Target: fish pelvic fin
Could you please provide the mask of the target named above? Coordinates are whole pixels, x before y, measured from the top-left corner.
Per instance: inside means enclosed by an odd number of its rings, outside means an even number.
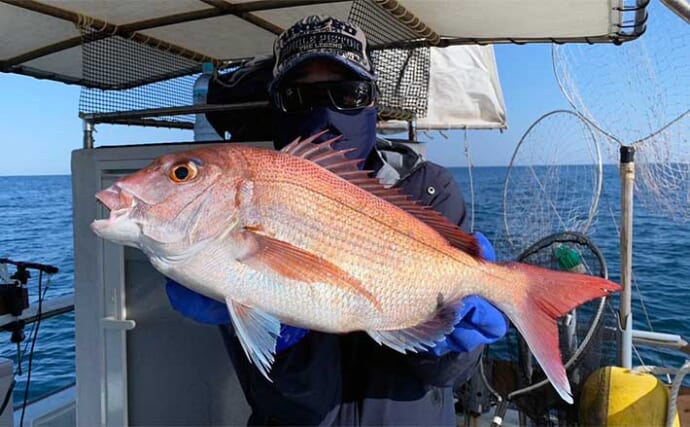
[[[480,258],[481,254],[478,244],[475,238],[461,230],[458,225],[453,223],[429,206],[423,205],[410,196],[403,193],[400,188],[388,188],[381,184],[378,179],[371,176],[371,171],[362,170],[358,168],[364,160],[360,159],[351,160],[345,156],[350,150],[335,150],[332,145],[340,138],[338,137],[319,143],[312,142],[325,133],[324,131],[303,140],[297,139],[280,151],[285,153],[308,160],[318,165],[370,193],[404,210],[429,226],[441,235],[453,246],[475,257]]]
[[[509,318],[523,336],[540,366],[561,398],[568,403],[573,404],[572,394],[560,351],[556,320],[581,305],[593,299],[606,296],[621,289],[619,285],[599,277],[573,273],[569,273],[541,268],[525,264],[513,263],[500,263],[503,267],[519,272],[526,280],[515,280],[514,285],[525,289],[520,291],[526,298],[516,305],[511,301],[493,301]]]
[[[413,327],[405,329],[366,331],[378,344],[385,345],[395,350],[404,354],[409,351],[415,353],[422,351],[426,351],[435,346],[437,342],[441,341],[454,330],[455,325],[458,320],[458,311],[459,305],[451,304],[440,305],[434,316],[428,320]]]
[[[228,297],[226,303],[232,323],[241,345],[246,355],[268,381],[272,382],[269,376],[269,372],[274,361],[276,349],[277,338],[280,334],[280,324],[279,320],[267,313],[257,308],[252,308],[237,302]]]
[[[365,288],[359,280],[329,261],[286,242],[261,234],[258,229],[248,229],[243,233],[255,243],[255,249],[242,258],[237,260],[255,269],[268,274],[308,283],[326,283],[350,291],[364,298],[379,311],[383,311],[381,304],[374,295]]]

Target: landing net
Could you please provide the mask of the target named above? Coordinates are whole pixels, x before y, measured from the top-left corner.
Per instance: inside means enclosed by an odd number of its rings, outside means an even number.
[[[609,136],[608,140],[618,145],[632,145],[639,151],[636,157],[637,185],[635,196],[652,208],[662,210],[675,220],[690,221],[690,172],[689,123],[690,107],[690,26],[659,2],[652,2],[648,8],[649,16],[646,33],[638,39],[619,46],[611,45],[554,45],[552,54],[555,75],[563,93],[574,109],[585,117],[596,127]],[[613,157],[605,160],[616,164],[618,159]],[[617,150],[610,150],[610,154],[617,155]]]
[[[503,203],[503,220],[508,253],[512,259],[537,240],[551,234],[562,231],[589,232],[595,220],[602,186],[602,158],[600,150],[600,136],[575,112],[559,110],[547,114],[538,119],[526,132],[517,145],[510,163],[504,184]]]

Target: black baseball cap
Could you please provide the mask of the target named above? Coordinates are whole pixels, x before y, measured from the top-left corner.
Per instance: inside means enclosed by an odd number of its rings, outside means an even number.
[[[334,60],[364,79],[371,81],[376,80],[375,70],[367,52],[367,41],[364,33],[358,26],[329,16],[311,15],[300,20],[281,34],[276,40],[274,44],[275,65],[273,71],[274,78],[269,89],[272,93],[280,84],[282,79],[293,69],[307,60],[320,58]]]

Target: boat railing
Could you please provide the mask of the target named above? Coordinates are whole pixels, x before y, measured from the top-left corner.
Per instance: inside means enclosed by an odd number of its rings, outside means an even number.
[[[75,308],[73,292],[47,297],[46,292],[50,287],[51,277],[59,271],[55,266],[0,258],[0,265],[0,321],[0,331],[7,332],[7,340],[2,342],[7,346],[16,346],[16,357],[12,357],[5,346],[0,361],[2,368],[0,378],[0,425],[11,425],[14,417],[14,425],[34,425],[34,421],[40,423],[44,421],[58,425],[70,425],[69,420],[74,418],[75,382],[59,385],[55,384],[48,390],[40,389],[30,395],[32,372],[41,371],[41,365],[35,357],[35,346],[40,330],[46,331],[46,327],[39,329],[39,325],[50,319],[73,312]],[[20,386],[24,389],[18,391],[24,396],[18,401],[14,398]],[[28,360],[27,371],[21,369],[24,359]],[[24,332],[28,325],[32,325],[31,332]],[[31,271],[39,272],[35,276]]]
[[[13,384],[21,382],[15,369],[13,378],[0,378],[0,390],[3,390],[3,396],[9,391],[7,410],[15,412],[9,417],[14,419],[14,425],[32,426],[36,423],[48,422],[52,425],[70,425],[70,420],[74,419],[76,394],[75,381],[54,387],[27,399],[26,397],[20,401],[16,401],[11,395],[17,391]],[[10,314],[0,315],[0,331],[11,333],[16,329],[18,322],[22,328],[35,323],[45,321],[74,311],[74,294],[70,293],[50,298],[44,299],[39,306],[38,301],[34,301],[17,316]],[[4,409],[1,415],[6,418],[0,418],[0,424],[4,425],[9,422]],[[19,360],[24,359],[28,354],[19,355]],[[34,363],[34,371],[41,369]],[[30,339],[28,332],[26,340]],[[4,343],[10,345],[9,341]]]
[[[90,113],[79,113],[84,125],[83,148],[89,149],[94,147],[94,141],[93,136],[94,126],[98,124],[127,125],[151,127],[159,127],[183,129],[193,129],[195,124],[182,121],[165,120],[167,118],[177,116],[239,110],[270,108],[269,101],[254,101],[223,104],[197,104],[172,107],[152,108],[121,111]],[[401,120],[413,123],[415,118],[412,112],[400,108],[381,105],[377,106],[379,118],[383,120]]]
[[[20,320],[26,324],[30,324],[41,320],[41,321],[70,312],[74,311],[74,296],[72,292],[68,294],[48,299],[42,301],[41,313],[38,312],[39,309],[38,304],[35,303],[28,308],[23,310],[21,315],[15,316],[8,314],[0,315],[0,330],[5,330],[4,328]]]
[[[638,330],[633,329],[632,332],[632,341],[634,345],[646,346],[664,348],[676,349],[690,355],[690,346],[686,340],[679,335],[675,334]]]

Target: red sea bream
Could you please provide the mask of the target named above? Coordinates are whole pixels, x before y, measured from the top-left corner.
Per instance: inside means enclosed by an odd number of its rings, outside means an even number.
[[[95,221],[91,229],[104,239],[142,249],[157,270],[192,290],[226,303],[236,332],[248,357],[269,380],[280,323],[332,333],[364,330],[376,341],[401,352],[425,350],[453,329],[457,307],[464,296],[479,295],[498,307],[520,331],[561,398],[572,403],[571,391],[559,352],[556,319],[583,303],[618,290],[618,285],[597,277],[548,270],[517,263],[496,264],[481,260],[476,241],[429,208],[418,205],[395,190],[384,188],[339,152],[331,148],[332,141],[317,145],[309,139],[295,142],[279,152],[234,144],[217,145],[164,156],[96,195],[111,212],[109,218]]]

